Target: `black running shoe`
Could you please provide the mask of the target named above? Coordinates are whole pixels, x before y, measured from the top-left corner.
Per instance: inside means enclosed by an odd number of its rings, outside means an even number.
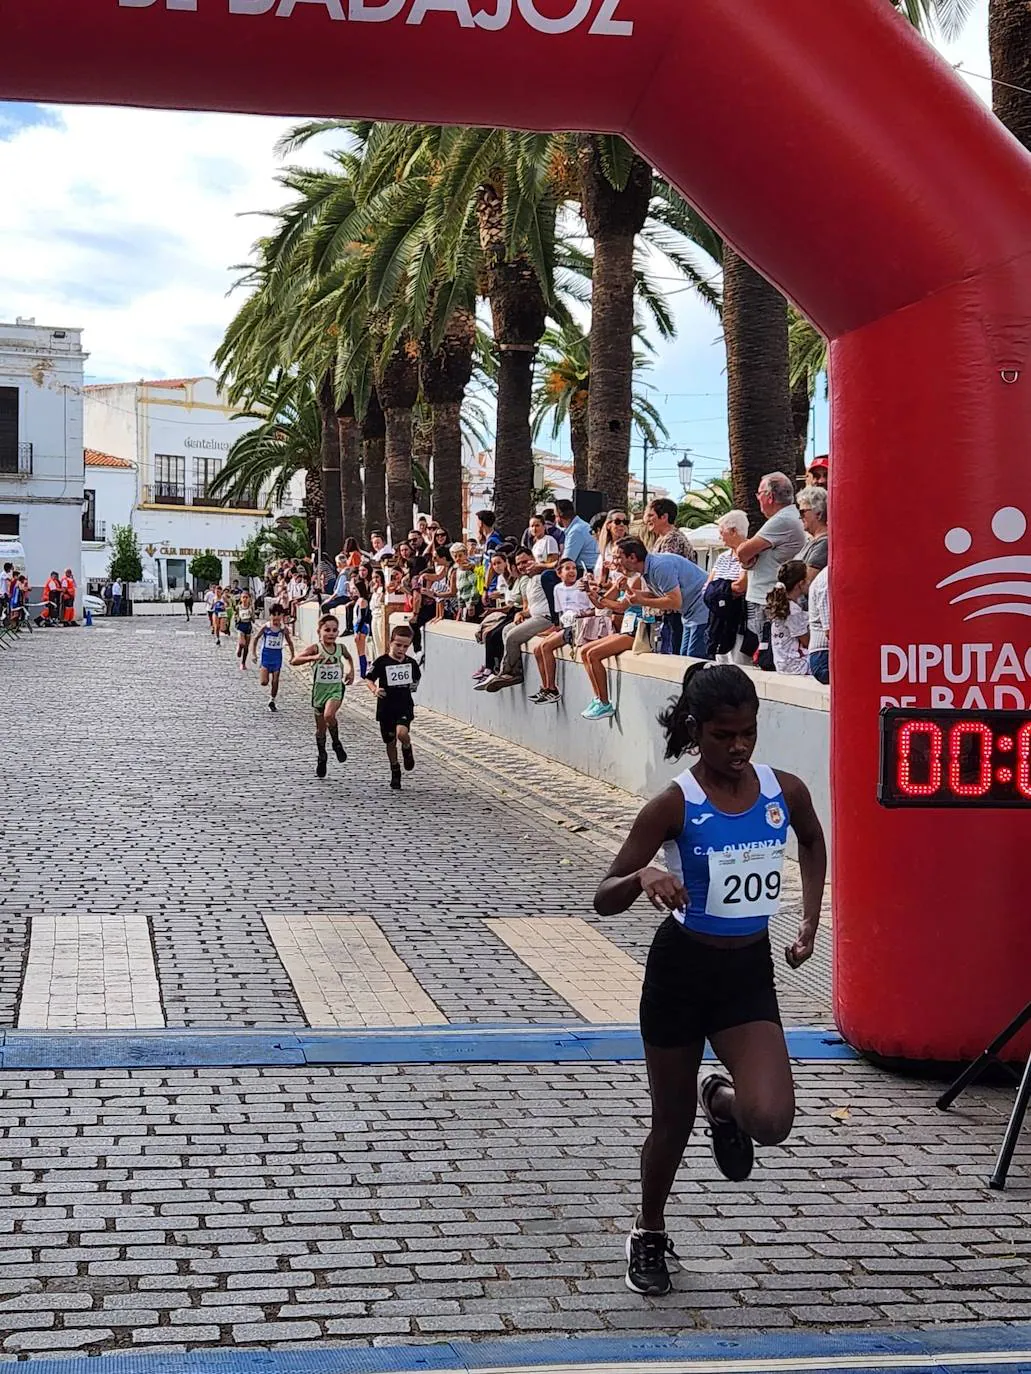
[[[324,750],[320,750],[318,754],[318,759],[316,769],[316,776],[319,778],[325,778],[327,774],[328,760],[328,755]]]
[[[405,771],[412,772],[415,767],[414,753],[410,746],[406,748],[402,746],[402,756]]]
[[[401,790],[401,767],[394,765],[391,769],[391,779],[390,786],[392,790]]]
[[[673,1245],[666,1232],[645,1231],[635,1227],[627,1237],[626,1246],[627,1268],[624,1282],[629,1289],[642,1295],[656,1297],[668,1294],[672,1287],[666,1259],[667,1254],[676,1257]]]
[[[715,1091],[722,1086],[733,1090],[732,1081],[720,1073],[712,1073],[703,1078],[699,1087],[699,1100],[708,1123],[712,1149],[715,1161],[721,1173],[730,1181],[744,1181],[750,1176],[754,1163],[754,1149],[752,1139],[743,1132],[735,1121],[722,1120],[714,1116],[711,1104]]]
[[[347,754],[342,744],[339,740],[335,740],[332,744],[333,751],[337,759],[341,764],[347,761]]]
[[[270,712],[276,712],[277,710],[276,702],[271,698],[268,703],[268,708]]]

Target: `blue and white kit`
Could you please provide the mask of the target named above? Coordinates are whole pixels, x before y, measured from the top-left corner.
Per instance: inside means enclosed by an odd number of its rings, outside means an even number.
[[[774,770],[766,765],[754,765],[761,792],[751,809],[737,816],[717,810],[689,770],[675,780],[684,795],[684,826],[679,836],[664,845],[667,870],[681,880],[691,899],[687,910],[674,912],[674,917],[685,929],[711,935],[741,937],[762,933],[780,905],[783,864],[789,819],[787,805]]]
[[[283,656],[284,633],[282,629],[276,630],[266,625],[259,633],[262,642],[261,647],[260,666],[271,672],[278,672],[282,670]]]

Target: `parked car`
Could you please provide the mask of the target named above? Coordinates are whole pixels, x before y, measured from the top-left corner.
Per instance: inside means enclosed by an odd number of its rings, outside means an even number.
[[[82,605],[83,613],[89,611],[93,617],[106,615],[106,607],[102,597],[87,593],[82,595]]]

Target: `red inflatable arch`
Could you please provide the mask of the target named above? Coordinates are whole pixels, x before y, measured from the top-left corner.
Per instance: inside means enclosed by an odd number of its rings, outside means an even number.
[[[310,115],[319,113],[430,121],[620,131],[669,176],[740,251],[803,308],[833,341],[833,727],[835,995],[838,1024],[853,1044],[882,1054],[927,1059],[970,1055],[1031,995],[1031,909],[1019,864],[1031,833],[1024,809],[895,810],[878,805],[879,713],[882,705],[1031,708],[1028,602],[1011,580],[978,586],[979,575],[1031,573],[1024,513],[1031,511],[1031,378],[1025,372],[1031,335],[1031,160],[883,0],[298,0],[22,0],[0,17],[0,97]],[[1031,797],[1030,731],[1017,743],[1014,773]]]

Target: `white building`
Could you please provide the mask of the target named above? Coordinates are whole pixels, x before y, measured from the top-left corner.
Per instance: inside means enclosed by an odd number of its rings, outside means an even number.
[[[97,458],[89,460],[90,488],[95,491],[94,522],[101,524],[108,548],[94,541],[87,549],[90,578],[106,575],[112,524],[131,523],[142,545],[145,577],[161,592],[176,598],[185,585],[192,556],[209,550],[222,559],[224,580],[234,577],[233,560],[242,543],[268,521],[271,512],[256,494],[244,501],[211,495],[208,489],[235,440],[257,422],[244,418],[226,400],[212,378],[193,378],[87,386],[85,390],[85,443]],[[127,513],[125,468],[110,459],[132,466],[135,488],[133,502]]]
[[[115,525],[132,525],[138,494],[138,477],[135,464],[126,459],[87,448],[85,454],[84,498],[82,536],[82,576],[90,591],[98,591],[107,578],[112,550],[110,545],[111,533]]]
[[[464,457],[463,497],[465,527],[471,534],[475,532],[475,513],[477,509],[491,508],[494,503],[494,454],[492,450],[483,450],[475,453],[467,452]],[[573,499],[574,487],[572,461],[539,449],[534,449],[534,467],[533,486],[538,489],[548,487],[554,492],[552,500]],[[632,473],[629,479],[629,500],[632,507],[640,505],[644,492],[643,483]],[[649,500],[669,495],[665,488],[649,483]]]
[[[19,540],[24,547],[28,575],[36,598],[50,571],[70,568],[79,580],[83,507],[83,372],[85,357],[81,347],[81,330],[38,326],[31,320],[18,319],[14,324],[0,323],[0,535]]]

